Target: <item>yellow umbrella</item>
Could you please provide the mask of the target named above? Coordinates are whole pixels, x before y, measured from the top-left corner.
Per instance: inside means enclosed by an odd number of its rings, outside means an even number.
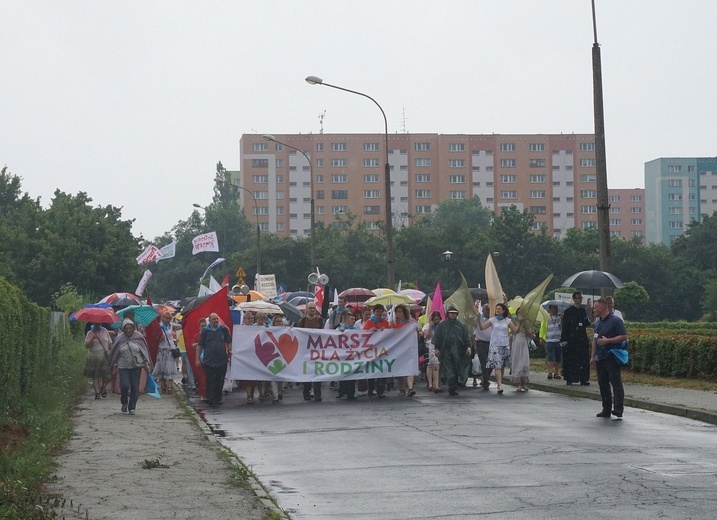
[[[365,304],[367,306],[372,306],[376,305],[381,304],[385,306],[391,305],[406,304],[410,304],[415,303],[413,299],[406,295],[397,294],[387,294],[380,296],[376,296],[366,301]]]
[[[523,297],[516,297],[508,302],[509,312],[510,310],[511,315],[515,315],[520,309],[523,302]],[[535,321],[540,323],[547,322],[549,318],[549,314],[544,308],[540,307],[538,311],[537,317]]]
[[[396,292],[390,289],[386,288],[378,288],[371,291],[377,296],[381,296],[385,295],[396,294]]]

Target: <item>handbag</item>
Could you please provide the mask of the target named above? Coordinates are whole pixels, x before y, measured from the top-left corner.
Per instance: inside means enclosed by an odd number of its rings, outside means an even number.
[[[171,340],[165,330],[162,331],[167,341],[170,345],[174,345],[174,347],[170,350],[172,357],[172,358],[176,359],[180,357],[181,357],[181,352],[172,339]]]
[[[171,349],[171,354],[174,359],[180,358],[181,356],[181,352],[179,348],[175,348]]]

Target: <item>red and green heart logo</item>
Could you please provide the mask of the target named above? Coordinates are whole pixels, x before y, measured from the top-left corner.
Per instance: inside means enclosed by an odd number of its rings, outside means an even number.
[[[298,351],[298,339],[293,337],[289,334],[281,334],[278,339],[270,331],[265,332],[271,341],[261,342],[261,334],[257,335],[254,340],[255,348],[255,352],[258,358],[269,370],[272,374],[276,375],[287,367],[295,358]]]

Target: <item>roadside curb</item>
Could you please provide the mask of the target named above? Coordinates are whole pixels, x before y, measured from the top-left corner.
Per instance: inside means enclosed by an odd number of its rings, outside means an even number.
[[[278,506],[275,500],[266,488],[254,475],[253,471],[231,450],[223,445],[204,420],[197,414],[195,409],[189,402],[181,384],[174,382],[175,389],[173,395],[180,405],[191,413],[197,425],[202,432],[209,443],[214,445],[219,450],[223,451],[245,471],[247,475],[246,480],[252,491],[258,499],[266,508],[274,513],[279,518],[285,520],[290,520],[289,514]]]
[[[625,397],[624,402],[625,406],[678,416],[700,421],[715,425],[717,425],[717,414],[707,411],[693,408],[654,402],[640,399]],[[531,389],[589,399],[600,401],[601,399],[599,393],[581,391],[578,387],[559,387],[532,382],[528,385]],[[504,384],[511,384],[507,382]]]

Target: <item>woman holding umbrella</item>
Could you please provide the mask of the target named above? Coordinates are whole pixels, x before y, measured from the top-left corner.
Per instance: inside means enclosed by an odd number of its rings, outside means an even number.
[[[152,364],[146,341],[143,335],[136,331],[132,320],[125,318],[122,324],[122,332],[115,338],[108,364],[110,369],[116,366],[119,374],[121,395],[121,411],[124,413],[128,412],[134,415],[139,394],[140,375],[143,368],[150,370]]]
[[[108,379],[108,372],[107,368],[109,351],[112,341],[108,331],[98,323],[93,323],[86,335],[85,340],[85,345],[88,350],[86,365],[84,371],[85,376],[92,379],[95,392],[95,399],[105,398],[107,394],[105,387]]]

